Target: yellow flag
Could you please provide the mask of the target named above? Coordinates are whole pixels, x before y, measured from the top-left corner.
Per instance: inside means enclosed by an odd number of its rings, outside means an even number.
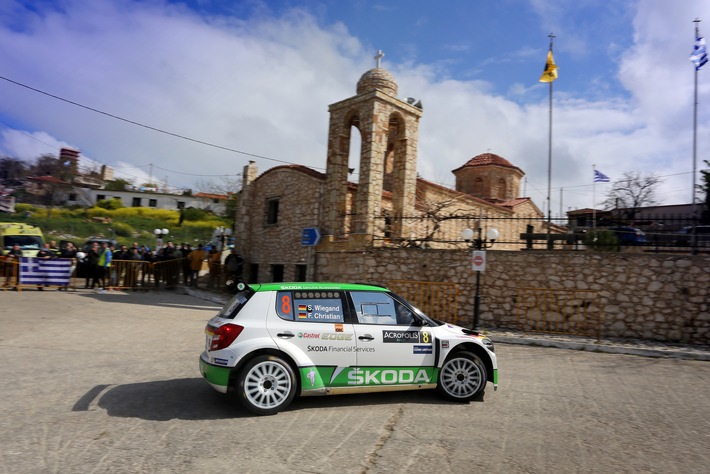
[[[554,61],[551,49],[548,53],[544,71],[539,80],[539,82],[552,82],[558,78],[558,66],[554,62]]]

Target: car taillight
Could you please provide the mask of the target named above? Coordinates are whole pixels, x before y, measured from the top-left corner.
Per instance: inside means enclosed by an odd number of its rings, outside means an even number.
[[[217,327],[208,324],[205,329],[207,336],[207,344],[208,350],[213,351],[222,349],[231,345],[233,341],[237,338],[244,328],[241,326],[234,324],[227,324]]]

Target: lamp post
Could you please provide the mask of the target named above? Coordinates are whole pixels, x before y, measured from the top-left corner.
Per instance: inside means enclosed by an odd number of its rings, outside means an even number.
[[[156,229],[155,228],[154,233],[156,237],[156,253],[162,248],[163,244],[163,236],[167,236],[169,234],[169,230],[165,228],[161,229]]]
[[[486,238],[482,238],[482,230],[479,224],[477,238],[473,240],[474,230],[467,228],[462,231],[462,237],[467,242],[473,242],[472,268],[476,273],[476,286],[474,300],[474,309],[472,329],[477,331],[480,317],[480,275],[485,270],[486,260],[486,254],[485,249],[490,248],[499,237],[500,233],[497,229],[493,228],[488,229],[486,233]]]

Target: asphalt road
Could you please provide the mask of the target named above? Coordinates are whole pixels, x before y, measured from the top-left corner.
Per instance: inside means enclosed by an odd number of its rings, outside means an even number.
[[[710,362],[585,352],[551,348],[498,344],[500,387],[496,393],[489,389],[483,402],[457,404],[441,401],[432,391],[307,398],[295,401],[289,410],[272,417],[256,417],[241,409],[235,402],[212,390],[200,377],[196,361],[204,343],[204,324],[218,308],[212,303],[176,293],[88,293],[23,291],[0,293],[0,472],[15,473],[253,472],[268,473],[492,472],[496,473],[601,472],[707,473],[710,459]]]

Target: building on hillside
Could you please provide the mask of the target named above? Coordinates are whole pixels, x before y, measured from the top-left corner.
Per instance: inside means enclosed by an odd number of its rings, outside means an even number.
[[[259,175],[255,162],[251,162],[244,168],[242,188],[237,203],[235,240],[237,247],[247,260],[249,281],[299,281],[317,278],[317,255],[326,252],[347,252],[386,246],[450,249],[464,249],[472,244],[463,241],[462,232],[465,228],[479,229],[485,234],[487,228],[496,227],[501,233],[497,249],[519,250],[522,246],[519,235],[527,230],[528,225],[538,226],[544,221],[542,211],[528,198],[519,196],[523,171],[498,155],[487,153],[474,157],[453,171],[456,179],[454,190],[418,177],[416,172],[419,121],[423,114],[422,102],[412,99],[402,100],[397,97],[398,86],[393,76],[378,65],[359,78],[355,96],[329,105],[330,117],[326,174],[300,165],[276,166]],[[353,170],[348,163],[352,129],[359,131],[361,142],[359,182],[352,182],[347,178]],[[301,245],[303,229],[318,228],[322,237],[316,247]]]
[[[124,207],[146,207],[158,209],[177,210],[192,208],[213,212],[218,215],[225,215],[228,195],[217,194],[199,193],[192,195],[184,195],[154,192],[134,191],[111,191],[104,189],[97,189],[73,186],[66,198],[66,205],[73,205],[90,207],[95,205],[98,201],[116,199],[120,200]]]

